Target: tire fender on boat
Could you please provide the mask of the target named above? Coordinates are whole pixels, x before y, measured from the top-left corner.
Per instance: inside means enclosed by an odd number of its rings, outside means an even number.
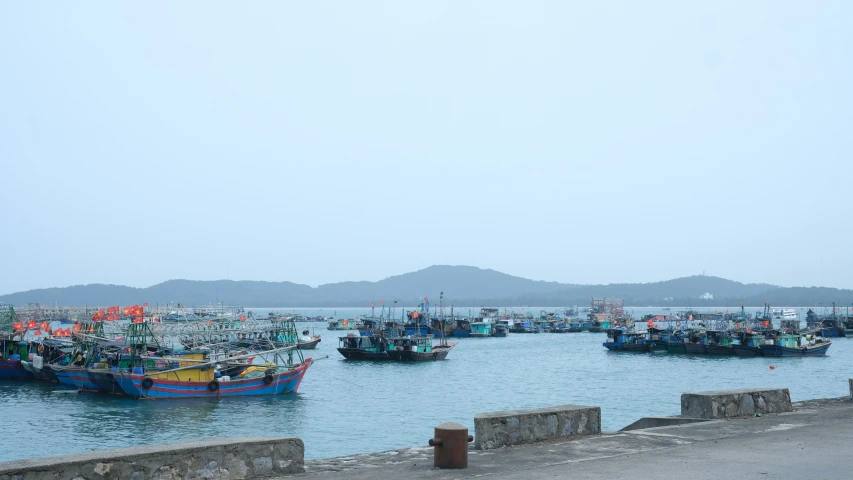
[[[209,391],[214,392],[218,391],[219,389],[220,383],[216,380],[214,380],[209,383],[207,387]]]
[[[149,389],[153,386],[154,382],[152,378],[148,377],[144,377],[142,381],[142,387],[145,389]]]
[[[272,383],[274,379],[273,375],[272,375],[268,373],[263,378],[263,382],[268,385]]]

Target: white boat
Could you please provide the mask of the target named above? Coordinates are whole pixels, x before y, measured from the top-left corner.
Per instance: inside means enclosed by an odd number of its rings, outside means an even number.
[[[799,319],[798,315],[794,309],[773,309],[772,312],[772,317],[774,320],[787,321],[795,321]]]

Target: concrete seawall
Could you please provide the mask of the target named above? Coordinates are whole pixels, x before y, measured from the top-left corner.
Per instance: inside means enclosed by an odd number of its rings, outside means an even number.
[[[693,393],[686,393],[681,396],[681,416],[686,417],[710,419],[729,418],[759,414],[792,412],[792,405],[788,388],[768,389],[747,389],[712,391]]]
[[[599,407],[572,405],[565,405],[555,407],[527,410],[502,411],[476,414],[474,419],[475,429],[475,441],[474,445],[476,449],[490,449],[514,445],[533,443],[573,436],[597,434],[601,432],[601,411]]]
[[[65,456],[7,462],[0,463],[0,480],[90,480],[113,479],[145,480],[212,479],[244,479],[267,478],[302,472],[304,463],[304,444],[299,438],[228,438],[213,440],[157,445],[90,452]]]

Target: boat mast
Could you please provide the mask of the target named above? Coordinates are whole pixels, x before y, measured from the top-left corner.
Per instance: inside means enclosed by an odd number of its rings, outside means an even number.
[[[445,329],[445,324],[443,304],[443,291],[440,291],[440,300],[439,307],[441,315],[440,320],[441,342],[442,346],[446,344],[444,333]],[[451,317],[452,315],[452,306],[451,308]]]

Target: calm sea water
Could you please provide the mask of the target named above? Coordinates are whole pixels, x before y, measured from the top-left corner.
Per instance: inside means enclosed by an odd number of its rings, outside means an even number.
[[[789,388],[794,400],[848,395],[847,379],[853,377],[853,339],[837,339],[825,358],[734,358],[612,353],[603,348],[604,334],[582,333],[552,334],[510,334],[508,338],[460,339],[446,361],[420,364],[375,364],[344,361],[336,351],[338,332],[327,331],[322,323],[302,324],[324,336],[316,351],[306,351],[306,356],[330,356],[310,368],[296,396],[209,400],[144,401],[64,391],[55,386],[32,382],[0,382],[0,430],[21,441],[5,442],[0,452],[0,460],[48,456],[99,449],[230,436],[298,436],[305,441],[307,458],[319,458],[422,445],[432,436],[434,426],[445,421],[458,421],[473,430],[473,414],[487,411],[543,407],[570,403],[602,406],[602,428],[616,431],[642,416],[679,414],[681,393],[713,389],[780,386]],[[354,316],[369,313],[362,309],[337,310],[338,315]],[[300,313],[331,315],[335,310],[304,310]],[[635,309],[636,316],[647,310]],[[255,309],[264,316],[267,310]]]

